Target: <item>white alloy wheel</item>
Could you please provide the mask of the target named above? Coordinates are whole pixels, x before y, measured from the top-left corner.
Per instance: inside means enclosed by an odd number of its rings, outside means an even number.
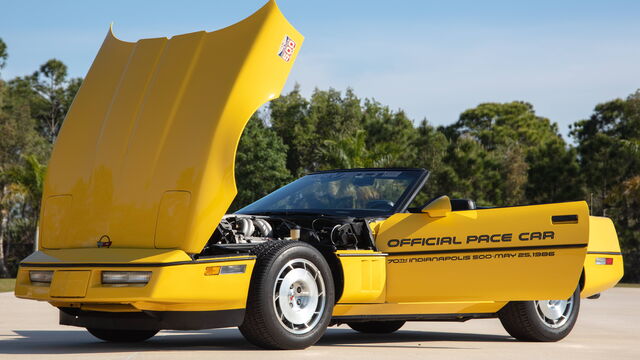
[[[324,312],[326,299],[325,286],[323,278],[317,267],[310,261],[300,258],[296,258],[285,264],[278,273],[273,290],[273,305],[280,323],[287,331],[298,335],[308,333],[318,324]]]
[[[546,300],[534,301],[534,303],[538,317],[542,320],[545,325],[551,328],[558,328],[564,325],[568,319],[573,307],[573,296],[566,300]]]

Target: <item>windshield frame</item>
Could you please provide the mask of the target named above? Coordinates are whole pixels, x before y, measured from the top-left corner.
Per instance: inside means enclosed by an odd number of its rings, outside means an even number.
[[[243,212],[242,210],[251,204],[244,207],[235,212],[236,214],[255,215],[322,215],[337,216],[370,217],[386,217],[396,213],[401,213],[406,212],[408,207],[425,183],[430,173],[428,170],[421,168],[414,168],[393,167],[389,168],[359,168],[318,171],[308,174],[293,181],[296,181],[306,176],[320,174],[350,172],[385,171],[409,171],[417,173],[416,180],[405,189],[392,209],[386,212],[369,209],[357,209],[347,210],[341,209],[332,211],[320,212],[322,211],[304,210],[300,211],[295,209],[279,211],[269,211],[269,210],[253,212]],[[292,183],[290,183],[275,190],[276,192],[283,187]],[[272,192],[264,196],[269,196]]]

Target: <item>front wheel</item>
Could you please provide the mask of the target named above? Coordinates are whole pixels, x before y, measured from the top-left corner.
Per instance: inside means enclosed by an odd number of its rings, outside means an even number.
[[[105,341],[112,342],[139,342],[144,341],[152,337],[158,333],[158,330],[133,330],[109,329],[87,328],[88,332],[97,338]]]
[[[251,281],[244,323],[238,328],[248,341],[260,347],[271,349],[302,349],[313,345],[324,333],[331,319],[334,302],[334,284],[329,266],[320,252],[308,244],[296,241],[282,241],[269,242],[258,247],[255,251],[257,257]]]
[[[579,312],[580,304],[580,291],[578,287],[574,292],[571,297],[565,300],[518,301],[509,303],[502,309],[498,313],[500,321],[507,332],[516,339],[523,341],[552,342],[560,340],[567,336],[571,331],[575,324]]]

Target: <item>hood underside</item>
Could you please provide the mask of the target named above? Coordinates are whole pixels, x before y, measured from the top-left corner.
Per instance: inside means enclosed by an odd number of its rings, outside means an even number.
[[[283,17],[273,0],[253,15],[235,25],[213,32],[202,31],[166,38],[145,39],[135,42],[126,42],[116,39],[110,30],[83,83],[64,122],[50,161],[44,192],[40,234],[41,248],[77,248],[103,246],[137,248],[173,248],[196,254],[200,251],[235,197],[234,162],[239,139],[250,116],[264,103],[279,96],[304,38]]]

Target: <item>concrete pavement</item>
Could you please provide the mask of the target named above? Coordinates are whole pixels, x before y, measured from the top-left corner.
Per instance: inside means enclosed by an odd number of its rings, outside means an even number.
[[[296,358],[315,359],[448,359],[563,359],[597,359],[601,360],[640,359],[640,288],[616,288],[606,291],[599,300],[583,300],[577,325],[567,338],[557,343],[526,343],[515,341],[502,328],[497,319],[472,320],[465,323],[420,322],[408,323],[399,331],[393,334],[376,336],[359,334],[344,326],[330,328],[318,344],[303,351],[265,351],[255,348],[243,339],[237,329],[223,329],[187,332],[163,331],[147,342],[135,344],[112,344],[99,341],[82,329],[57,325],[57,310],[48,304],[17,299],[10,293],[0,293],[0,359],[155,359],[231,359],[236,360],[261,358],[259,360]]]

